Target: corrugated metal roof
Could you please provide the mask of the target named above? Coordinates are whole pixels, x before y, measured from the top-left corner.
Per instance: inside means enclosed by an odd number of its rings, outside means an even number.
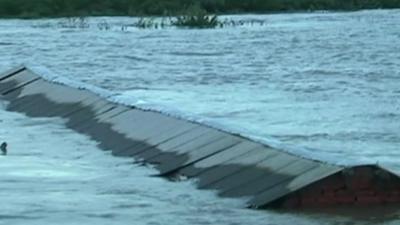
[[[155,164],[161,175],[169,176],[177,174],[199,179],[198,187],[204,189],[217,189],[221,196],[238,197],[246,196],[250,199],[248,204],[252,206],[263,206],[312,184],[331,175],[342,171],[344,167],[307,159],[287,153],[236,135],[200,124],[168,116],[161,113],[124,106],[109,102],[86,90],[77,89],[46,81],[25,67],[20,67],[0,74],[0,92],[3,99],[10,102],[6,110],[22,112],[32,117],[50,117],[54,116],[67,118],[66,126],[89,136],[100,143],[99,147],[105,150],[111,150],[116,156],[132,156],[139,160]]]

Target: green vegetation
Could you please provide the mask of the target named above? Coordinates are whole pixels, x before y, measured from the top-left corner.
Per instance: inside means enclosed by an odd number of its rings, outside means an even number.
[[[229,13],[258,13],[269,12],[292,11],[317,10],[352,10],[378,8],[400,8],[400,0],[0,0],[0,17],[19,17],[26,18],[49,17],[76,16],[124,16],[163,15],[165,16],[178,15],[192,6],[198,4],[206,12],[210,14]],[[191,21],[186,17],[182,17],[180,22],[185,23]],[[212,16],[204,18],[199,17],[199,20],[204,19],[211,23]]]
[[[200,14],[197,14],[193,15],[188,15],[178,16],[175,21],[172,22],[172,25],[179,27],[186,27],[190,28],[194,27],[199,28],[214,28],[220,25],[220,23],[222,27],[222,25],[218,20],[217,16],[215,15]]]
[[[207,15],[210,14],[199,5],[194,5],[188,9],[180,15],[176,17],[176,19],[171,22],[172,25],[177,27],[198,28],[214,28],[218,26],[223,26],[221,22],[219,22],[218,17],[215,15]]]

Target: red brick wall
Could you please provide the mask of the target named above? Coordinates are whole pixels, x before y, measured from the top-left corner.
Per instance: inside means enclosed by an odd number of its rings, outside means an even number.
[[[323,179],[273,203],[285,208],[292,208],[303,207],[307,208],[314,207],[334,207],[346,205],[360,205],[365,206],[385,204],[400,203],[400,178],[377,167],[371,166],[360,166],[358,167],[350,168]]]

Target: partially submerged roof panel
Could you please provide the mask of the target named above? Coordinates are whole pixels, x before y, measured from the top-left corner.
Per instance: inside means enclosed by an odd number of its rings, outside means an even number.
[[[113,155],[133,157],[137,160],[155,164],[161,176],[185,176],[198,179],[198,187],[202,189],[216,189],[221,196],[234,197],[249,197],[249,207],[306,207],[317,205],[367,204],[400,202],[400,178],[393,173],[377,166],[364,166],[347,168],[305,158],[284,152],[253,140],[199,123],[185,120],[154,111],[141,109],[133,106],[124,106],[107,100],[87,90],[78,89],[47,81],[25,67],[19,67],[0,74],[0,91],[2,99],[10,102],[6,110],[22,112],[29,116],[42,117],[65,117],[67,127],[86,135],[99,142],[99,148],[112,151]]]

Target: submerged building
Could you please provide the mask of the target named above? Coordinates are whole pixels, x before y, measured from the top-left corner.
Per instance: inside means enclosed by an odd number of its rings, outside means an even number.
[[[101,149],[112,151],[114,156],[132,157],[136,160],[152,164],[158,169],[160,176],[172,178],[186,177],[196,179],[198,188],[216,190],[222,197],[247,198],[247,207],[264,208],[336,207],[354,205],[379,205],[400,203],[400,179],[397,173],[376,165],[343,166],[310,159],[279,150],[251,139],[203,124],[151,110],[119,104],[108,100],[86,89],[71,87],[47,80],[26,67],[18,67],[0,75],[0,87],[1,99],[8,102],[6,110],[20,112],[32,117],[60,117],[66,119],[66,127],[89,136],[98,142]]]

